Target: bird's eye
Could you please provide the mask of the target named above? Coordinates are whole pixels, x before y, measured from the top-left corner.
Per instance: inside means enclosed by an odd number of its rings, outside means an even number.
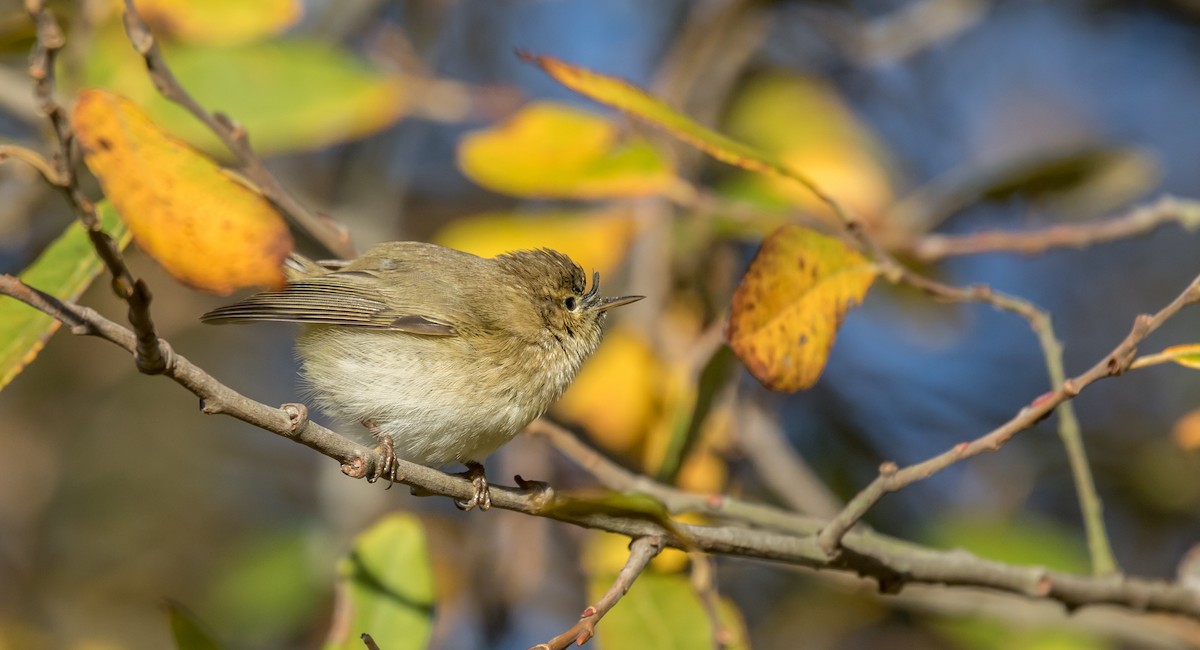
[[[577,301],[574,296],[570,296],[565,299],[564,304],[566,308],[570,311],[575,311],[577,306]]]

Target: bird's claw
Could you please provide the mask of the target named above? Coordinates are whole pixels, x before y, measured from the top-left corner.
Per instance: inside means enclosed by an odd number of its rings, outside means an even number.
[[[475,462],[466,462],[467,471],[458,475],[470,479],[474,489],[473,495],[469,500],[463,501],[455,500],[454,503],[457,508],[463,511],[469,511],[477,506],[482,511],[488,511],[491,507],[490,489],[486,478],[483,466]]]
[[[381,462],[367,479],[368,483],[374,483],[381,478],[387,479],[387,485],[385,489],[390,489],[398,478],[398,466],[393,439],[370,420],[362,420],[361,423],[379,443],[378,450],[382,458]]]

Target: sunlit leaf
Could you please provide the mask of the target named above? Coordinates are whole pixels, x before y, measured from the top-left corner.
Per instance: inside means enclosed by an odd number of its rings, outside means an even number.
[[[645,139],[632,137],[620,140],[617,126],[609,119],[563,104],[540,102],[529,105],[503,123],[465,136],[458,145],[458,164],[463,173],[482,186],[495,191],[518,196],[591,199],[641,196],[670,192],[680,184],[667,160]]]
[[[137,244],[182,283],[223,295],[243,287],[281,285],[284,279],[280,265],[293,245],[285,223],[262,196],[183,143],[166,135],[130,101],[103,90],[81,92],[71,120],[88,166],[101,183],[108,198],[129,227]]]
[[[1169,358],[1170,361],[1182,366],[1193,369],[1200,369],[1200,344],[1186,344],[1182,345],[1171,346],[1163,350],[1161,355]]]
[[[199,3],[192,0],[135,0],[135,6],[139,15],[154,28],[156,34],[191,42],[218,45],[230,45],[282,32],[297,22],[303,14],[303,4],[298,0],[205,0]]]
[[[818,189],[807,176],[791,168],[775,157],[709,129],[673,109],[668,104],[626,81],[593,72],[550,57],[521,54],[522,58],[534,63],[562,84],[592,99],[613,106],[666,131],[723,162],[757,172],[789,178],[811,189]]]
[[[640,575],[626,594],[598,624],[594,642],[599,649],[652,648],[659,650],[709,648],[714,646],[712,623],[686,574],[662,573],[648,569]],[[597,535],[588,547],[588,600],[593,603],[600,599],[612,584],[628,553],[620,549],[629,540],[610,535]],[[720,620],[728,636],[729,648],[743,650],[749,647],[744,621],[736,606],[728,598],[721,598],[718,607]]]
[[[822,372],[838,331],[848,310],[860,303],[875,278],[876,269],[870,262],[838,240],[797,226],[784,226],[765,240],[733,297],[727,336],[732,348],[754,376],[770,388],[783,391],[803,390],[814,384]]]
[[[735,364],[734,357],[729,348],[721,345],[708,360],[695,381],[688,377],[686,383],[689,389],[687,399],[679,400],[678,409],[669,443],[657,468],[657,480],[673,484],[685,460],[700,440],[703,428],[714,405],[718,392],[730,377]],[[696,459],[696,463],[707,462]]]
[[[102,264],[95,252],[83,227],[75,221],[19,276],[26,284],[63,300],[74,300],[87,288],[102,268]],[[45,314],[14,299],[2,298],[0,302],[0,388],[4,387],[36,357],[48,339],[61,326],[60,322]],[[108,233],[122,249],[130,240],[130,234],[108,202],[100,202],[96,207],[102,229]]]
[[[201,622],[188,610],[180,604],[175,602],[169,602],[167,607],[170,626],[177,650],[219,650],[221,646],[212,636]]]
[[[619,208],[588,212],[557,212],[548,214],[488,213],[458,219],[439,232],[434,238],[437,243],[485,257],[490,257],[506,252],[523,249],[549,248],[563,253],[582,266],[587,274],[594,270],[601,272],[602,280],[618,266],[624,257],[635,231],[633,216],[627,209]]]
[[[207,109],[228,114],[246,129],[256,151],[261,154],[312,150],[372,134],[396,122],[410,106],[406,79],[374,69],[333,45],[313,40],[288,39],[247,43],[225,47],[162,43],[163,55],[182,85]],[[112,26],[97,35],[95,47],[85,62],[83,78],[86,85],[107,88],[142,106],[163,129],[214,155],[228,157],[227,150],[207,128],[183,109],[162,97],[150,82],[143,63],[118,27]]]
[[[361,635],[368,632],[380,648],[388,650],[425,649],[432,632],[432,619],[435,597],[433,574],[424,530],[419,519],[410,514],[391,514],[359,536],[350,554],[339,562],[339,578],[334,626],[330,633],[326,649],[362,650]]]
[[[754,78],[737,94],[730,108],[724,125],[730,135],[776,157],[789,168],[801,171],[818,186],[858,214],[870,217],[879,215],[893,200],[892,184],[883,147],[840,99],[830,85],[816,79],[784,74],[766,74]],[[828,207],[805,188],[789,179],[777,176],[743,175],[737,179],[737,193],[761,199],[763,194],[816,214],[828,213]]]
[[[661,411],[660,393],[663,376],[662,362],[655,353],[653,347],[639,334],[617,326],[605,334],[605,340],[593,357],[585,363],[575,381],[555,406],[556,413],[565,420],[583,425],[592,441],[605,450],[620,454],[629,454],[639,445],[650,423]]]

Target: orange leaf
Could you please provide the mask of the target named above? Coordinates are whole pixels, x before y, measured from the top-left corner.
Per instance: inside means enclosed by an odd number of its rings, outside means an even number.
[[[120,96],[101,90],[82,91],[71,120],[89,168],[102,184],[107,197],[127,223],[138,245],[181,282],[203,290],[225,295],[243,287],[282,285],[284,278],[280,265],[293,246],[286,224],[261,195],[187,145],[166,135],[136,106]]]
[[[1179,448],[1188,451],[1195,451],[1200,450],[1200,408],[1187,413],[1176,422],[1172,430],[1172,438]]]
[[[537,102],[529,105],[502,124],[468,134],[458,146],[458,164],[464,174],[483,187],[510,195],[586,199],[641,196],[686,191],[665,158],[644,138],[630,138],[619,142],[617,126],[610,120],[570,106],[548,102]]]
[[[876,267],[838,240],[794,225],[786,225],[765,239],[734,295],[727,334],[731,347],[756,378],[773,390],[796,391],[811,387],[819,378],[846,312],[862,301],[876,274]]]

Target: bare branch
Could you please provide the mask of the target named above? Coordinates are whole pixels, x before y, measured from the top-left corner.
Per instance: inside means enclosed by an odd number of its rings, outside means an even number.
[[[249,136],[243,127],[222,113],[211,113],[201,106],[178,81],[168,66],[150,29],[137,13],[133,0],[125,0],[124,26],[129,39],[135,50],[143,57],[150,77],[155,86],[164,97],[183,107],[210,129],[236,157],[243,172],[280,211],[296,226],[306,232],[328,249],[330,253],[343,259],[350,259],[356,256],[348,231],[335,220],[309,211],[283,187],[253,150],[249,142]]]
[[[937,261],[948,257],[995,252],[1010,252],[1031,255],[1062,247],[1080,248],[1145,235],[1166,224],[1175,223],[1190,231],[1200,230],[1200,202],[1165,196],[1151,204],[1140,207],[1120,216],[1104,221],[1059,225],[1043,229],[1025,232],[985,231],[962,235],[927,235],[913,243],[909,251],[919,259],[928,262]]]
[[[26,9],[35,23],[37,39],[30,61],[29,74],[33,80],[39,108],[52,124],[59,146],[54,158],[56,172],[52,177],[43,173],[44,177],[63,193],[87,231],[90,241],[109,272],[114,293],[128,304],[128,318],[136,333],[135,361],[139,371],[148,374],[162,373],[166,366],[165,352],[159,346],[159,341],[150,312],[152,297],[148,288],[140,279],[135,279],[125,263],[118,244],[102,230],[93,205],[79,187],[75,170],[77,161],[73,134],[65,111],[55,98],[55,59],[66,42],[62,32],[52,13],[45,8],[43,0],[26,0]]]
[[[714,650],[726,650],[733,642],[732,633],[722,622],[720,612],[720,598],[716,585],[715,567],[711,556],[697,551],[688,553],[691,565],[691,586],[701,602],[712,628],[713,646]]]
[[[596,603],[587,607],[581,615],[580,621],[566,631],[547,642],[534,646],[529,650],[564,650],[572,645],[582,645],[594,636],[596,624],[628,591],[636,579],[651,561],[663,548],[663,539],[656,537],[642,537],[633,540],[630,546],[630,555],[611,587]]]
[[[1064,382],[1061,387],[1039,397],[1002,426],[971,442],[964,442],[941,454],[922,462],[901,469],[891,462],[884,463],[877,478],[854,498],[838,516],[833,519],[819,535],[820,546],[827,552],[834,553],[842,536],[876,503],[886,494],[928,477],[954,463],[988,451],[995,451],[1017,432],[1032,426],[1052,412],[1055,408],[1078,395],[1080,391],[1099,379],[1118,375],[1129,369],[1136,354],[1137,346],[1163,323],[1185,307],[1200,300],[1200,277],[1197,277],[1168,305],[1152,316],[1142,315],[1137,317],[1129,334],[1105,357],[1084,373]]]

